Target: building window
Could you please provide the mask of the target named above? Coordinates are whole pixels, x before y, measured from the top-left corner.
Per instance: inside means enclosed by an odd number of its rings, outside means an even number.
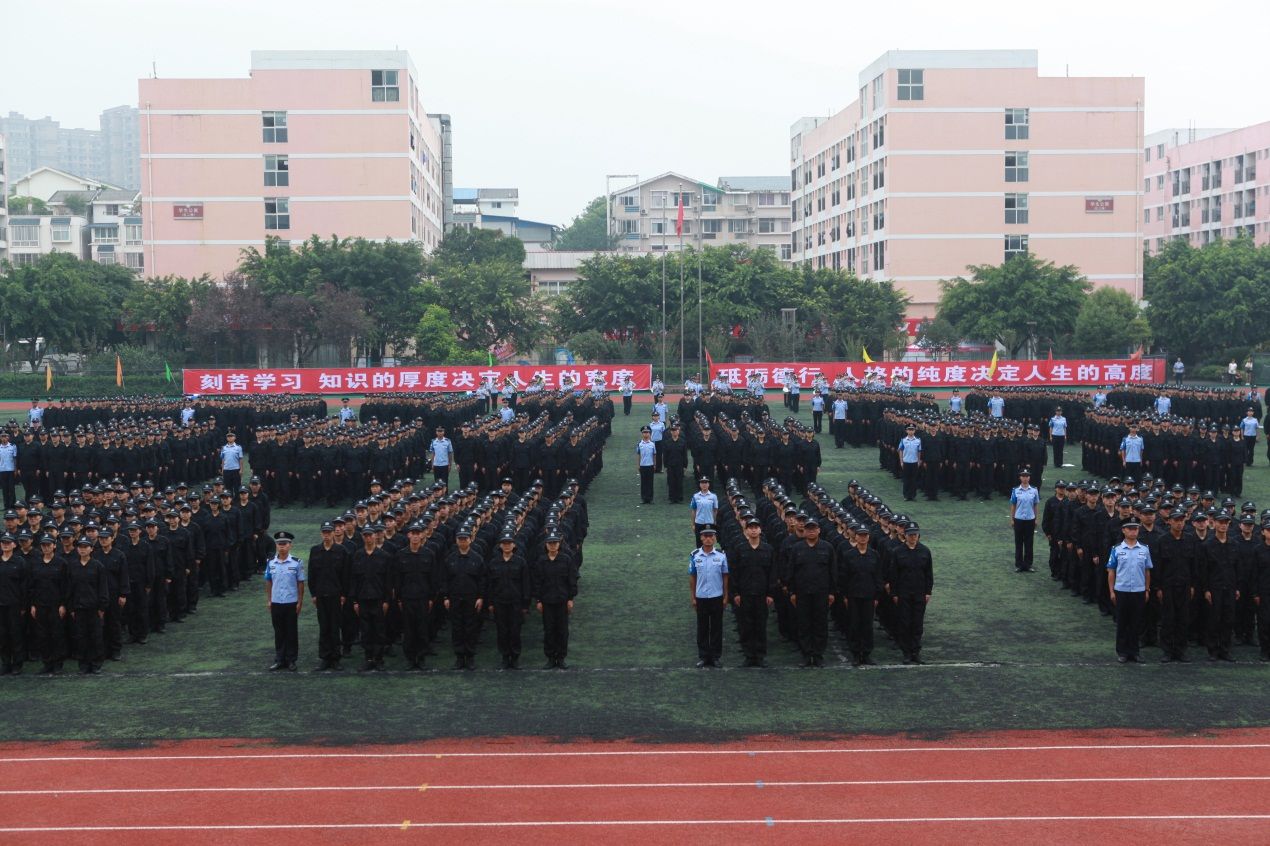
[[[740,235],[749,234],[749,219],[728,219],[728,232]]]
[[[669,192],[662,190],[664,191],[651,191],[651,206],[654,208],[667,208]]]
[[[1212,183],[1211,187],[1215,189],[1222,187],[1222,160],[1217,160],[1212,163]]]
[[[1005,139],[1010,140],[1021,140],[1029,138],[1029,108],[1006,108],[1005,113]]]
[[[143,234],[141,224],[125,224],[125,243],[128,245],[138,245],[142,243]]]
[[[372,102],[399,102],[398,70],[371,70]]]
[[[719,200],[719,194],[711,191],[703,191],[702,198],[702,202],[704,210],[712,210],[716,207]]]
[[[704,238],[709,239],[714,239],[716,235],[722,231],[722,221],[718,219],[703,219],[701,222],[701,230]]]
[[[39,247],[39,241],[40,229],[39,225],[24,225],[13,225],[9,226],[11,247]],[[66,240],[69,241],[69,234]]]
[[[124,254],[125,264],[128,268],[141,271],[144,267],[144,254],[139,252],[130,252]]]
[[[288,142],[287,115],[286,111],[264,111],[262,115],[263,143],[284,143]]]
[[[1004,203],[1004,223],[1009,224],[1028,224],[1028,195],[1024,193],[1006,193]]]
[[[885,202],[874,203],[872,220],[873,222],[873,228],[875,232],[882,230],[885,225]]]
[[[289,157],[285,155],[267,155],[263,158],[265,162],[264,175],[264,186],[269,187],[281,187],[289,185]]]
[[[898,83],[897,99],[901,101],[913,100],[919,101],[924,99],[924,71],[920,69],[899,69],[898,74]]]
[[[885,159],[877,162],[873,165],[872,184],[873,189],[876,190],[883,188],[885,185],[885,178],[884,171]]]
[[[1004,239],[1004,259],[1008,261],[1013,256],[1026,254],[1028,247],[1028,235],[1006,235]]]
[[[778,232],[780,223],[779,219],[771,218],[760,218],[758,221],[758,232],[761,234],[769,234]]]
[[[1029,164],[1027,152],[1006,152],[1005,157],[1005,182],[1029,182]]]
[[[54,223],[52,227],[52,243],[69,243],[71,240],[71,231],[69,223]]]
[[[873,246],[873,271],[884,271],[885,263],[885,241],[878,241]]]
[[[1164,174],[1158,174],[1156,177],[1156,190],[1164,190],[1165,178]]]
[[[682,205],[686,208],[691,208],[695,195],[691,193],[684,193],[672,192],[671,196],[672,206],[677,208],[682,200]]]
[[[1164,214],[1164,206],[1162,205],[1156,207],[1156,222],[1162,222]]]
[[[265,198],[265,230],[286,230],[290,229],[289,198]]]
[[[118,243],[118,226],[105,226],[103,227],[97,227],[92,230],[92,244],[105,244],[109,245]]]
[[[638,236],[640,231],[639,220],[618,220],[620,234],[627,236]]]
[[[35,265],[40,258],[40,254],[32,253],[20,253],[11,255],[10,260],[14,266],[18,267]]]
[[[876,150],[884,146],[885,140],[885,116],[873,124],[872,143],[873,149]]]
[[[115,252],[106,252],[98,255],[96,259],[97,263],[104,265],[113,265],[117,264],[117,258]]]
[[[625,211],[632,212],[638,211],[638,195],[625,195],[620,198],[620,201]]]

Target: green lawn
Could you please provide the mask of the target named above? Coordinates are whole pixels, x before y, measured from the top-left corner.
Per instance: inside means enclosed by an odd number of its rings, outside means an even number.
[[[336,742],[389,741],[480,735],[671,739],[719,739],[757,733],[919,732],[1112,726],[1177,729],[1264,724],[1270,665],[1257,664],[1253,647],[1238,647],[1236,665],[1116,665],[1111,622],[1059,590],[1046,573],[1015,575],[1005,501],[902,504],[897,481],[878,471],[875,449],[835,450],[826,437],[821,482],[837,496],[853,476],[916,518],[935,557],[936,585],[926,625],[925,667],[902,666],[898,650],[879,633],[876,668],[855,671],[836,654],[825,670],[802,670],[793,647],[773,637],[768,670],[740,670],[729,620],[724,671],[695,670],[694,621],[687,597],[686,559],[691,543],[688,507],[666,505],[664,479],[658,477],[656,504],[640,507],[632,450],[642,416],[639,405],[631,418],[617,417],[603,472],[588,494],[592,524],[571,638],[570,671],[497,671],[492,628],[486,628],[475,674],[438,670],[423,674],[269,674],[273,638],[259,579],[225,600],[203,599],[197,616],[141,647],[132,647],[100,677],[0,678],[0,740],[82,739],[116,743],[194,737],[243,737]],[[297,532],[296,553],[304,556],[327,509],[275,511],[274,526]],[[1246,477],[1246,497],[1270,504],[1270,475],[1261,449],[1257,465]],[[301,624],[301,667],[315,664],[316,620],[308,607]],[[540,665],[540,624],[535,616],[526,626],[526,667]],[[434,667],[450,664],[444,639]]]

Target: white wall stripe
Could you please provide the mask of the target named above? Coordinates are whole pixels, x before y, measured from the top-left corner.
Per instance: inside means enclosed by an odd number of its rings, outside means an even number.
[[[1061,233],[1003,232],[1001,233],[958,233],[936,234],[888,234],[874,236],[879,240],[966,240],[1001,239],[1008,235],[1025,235],[1031,240],[1037,240],[1125,238],[1141,239],[1142,233],[1136,232]]]
[[[415,199],[410,195],[370,195],[294,196],[286,197],[294,204],[318,202],[350,202],[373,201],[406,202]],[[157,197],[145,199],[146,203],[195,203],[208,204],[219,203],[264,202],[264,196],[227,196],[225,197]]]
[[[891,192],[887,195],[891,198],[988,198],[1002,199],[1006,193],[1025,193],[1030,197],[1087,197],[1120,196],[1136,197],[1142,195],[1142,191],[1128,190],[1050,191],[1004,190],[1000,191],[939,192]],[[1016,183],[1019,187],[1026,188],[1026,183]]]
[[[289,115],[319,116],[324,115],[349,115],[353,116],[376,115],[408,115],[407,109],[294,109],[275,106],[270,108],[254,109],[206,109],[186,108],[164,109],[141,109],[138,114],[145,115],[168,116],[226,116],[259,115],[264,111],[285,111]]]
[[[1004,114],[1005,108],[1017,108],[1019,104],[1012,105],[971,107],[903,107],[887,106],[888,113],[917,113],[950,114],[962,113],[977,114],[983,113],[994,114]],[[1144,111],[1142,107],[1132,106],[1043,106],[1041,107],[1029,107],[1030,113],[1116,113]]]
[[[283,147],[276,151],[269,150],[258,153],[214,153],[192,152],[141,154],[141,160],[198,160],[202,159],[219,160],[245,159],[250,160],[262,160],[265,155],[280,154],[296,160],[307,159],[412,159],[411,153],[405,152],[331,152],[309,153],[288,153]]]
[[[1081,156],[1110,155],[1141,155],[1137,148],[1045,148],[1040,149],[1021,147],[1010,148],[1010,152],[1024,152],[1038,156],[1062,155]],[[1004,148],[994,149],[892,149],[884,151],[884,156],[977,156],[981,155],[1002,156],[1008,151]]]

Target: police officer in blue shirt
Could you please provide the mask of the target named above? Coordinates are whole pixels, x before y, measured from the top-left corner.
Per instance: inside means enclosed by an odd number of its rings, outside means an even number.
[[[1116,649],[1119,663],[1135,662],[1139,661],[1139,643],[1146,597],[1150,589],[1152,561],[1149,549],[1138,541],[1140,525],[1136,518],[1132,518],[1121,526],[1125,540],[1112,549],[1107,565],[1110,600],[1115,607],[1116,625]]]
[[[220,448],[221,468],[224,485],[226,490],[237,491],[241,484],[241,467],[244,456],[243,447],[236,442],[236,433],[230,430],[226,435],[227,442]]]
[[[1119,450],[1119,454],[1124,472],[1128,475],[1136,477],[1141,475],[1142,464],[1145,445],[1144,441],[1138,433],[1138,425],[1136,421],[1130,423],[1129,434],[1122,439]]]
[[[432,464],[434,475],[434,481],[443,482],[448,486],[451,460],[453,453],[453,444],[446,436],[446,428],[438,426],[435,431],[435,436],[430,445],[428,452],[428,456]]]
[[[963,413],[963,400],[958,388],[954,388],[952,394],[949,399],[949,409],[951,413],[959,415]]]
[[[916,426],[910,423],[906,427],[906,436],[898,443],[898,450],[902,466],[903,496],[906,501],[914,501],[917,493],[917,486],[918,472],[921,462],[922,442],[916,435]]]
[[[845,394],[839,393],[835,397],[832,403],[831,432],[834,436],[835,448],[839,449],[843,448],[847,433],[848,409],[849,405]]]
[[[1012,490],[1010,497],[1011,509],[1011,523],[1014,531],[1015,553],[1015,566],[1017,572],[1034,572],[1033,557],[1037,510],[1039,503],[1039,491],[1030,485],[1030,472],[1028,468],[1024,468],[1019,471],[1020,484]]]
[[[700,531],[701,546],[691,554],[689,570],[691,594],[691,603],[697,615],[697,646],[699,658],[696,667],[701,668],[721,666],[721,658],[723,645],[722,624],[724,597],[728,595],[729,572],[726,555],[715,548],[716,530],[711,526]]]
[[[1004,407],[1005,401],[1000,395],[995,392],[990,397],[988,401],[989,415],[994,418],[1002,418],[1004,415]]]
[[[11,443],[8,430],[2,430],[0,434],[0,485],[3,489],[3,502],[5,510],[13,510],[16,502],[16,487],[15,478],[17,467],[17,447]]]
[[[1068,425],[1067,419],[1063,416],[1061,407],[1056,407],[1055,411],[1048,424],[1049,434],[1053,451],[1054,468],[1061,468],[1063,464],[1063,456]]]
[[[657,453],[657,448],[651,439],[652,433],[650,427],[646,426],[641,429],[641,440],[636,444],[635,451],[637,455],[637,468],[640,480],[640,491],[641,499],[644,504],[651,504],[653,500],[653,478]]]
[[[1261,427],[1260,421],[1256,418],[1254,409],[1250,407],[1246,411],[1246,416],[1239,421],[1239,425],[1246,453],[1245,458],[1245,466],[1253,466],[1254,455],[1258,432]]]
[[[275,651],[275,661],[268,669],[272,671],[285,670],[295,671],[297,667],[298,651],[298,619],[303,606],[304,585],[306,578],[303,562],[290,554],[294,535],[286,530],[274,533],[276,554],[266,565],[264,579],[274,633]]]

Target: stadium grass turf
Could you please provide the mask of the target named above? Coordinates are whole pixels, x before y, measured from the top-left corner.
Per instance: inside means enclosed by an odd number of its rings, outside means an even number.
[[[1120,666],[1114,660],[1112,623],[1049,580],[1042,537],[1037,544],[1037,574],[1015,575],[1006,501],[903,503],[897,480],[878,470],[876,449],[836,449],[824,434],[821,484],[839,496],[854,477],[918,520],[935,559],[935,591],[927,616],[923,667],[902,667],[898,650],[878,631],[877,668],[854,670],[840,661],[842,645],[835,635],[830,669],[802,670],[795,647],[778,639],[772,619],[768,670],[741,670],[730,617],[725,621],[725,671],[695,670],[694,619],[688,603],[686,561],[692,540],[688,507],[666,503],[664,477],[656,477],[656,503],[641,507],[632,449],[643,414],[638,406],[631,417],[617,416],[601,474],[587,494],[592,522],[573,625],[568,672],[541,671],[541,625],[536,615],[526,621],[523,672],[498,672],[492,624],[483,633],[477,673],[451,673],[446,630],[428,672],[358,675],[356,652],[341,675],[307,673],[315,662],[316,616],[308,603],[301,623],[301,673],[269,674],[273,638],[259,577],[226,599],[202,599],[198,614],[141,647],[126,647],[122,663],[108,663],[102,676],[43,679],[32,675],[0,679],[0,740],[77,739],[116,745],[164,739],[231,737],[318,742],[394,742],[452,736],[524,735],[662,740],[709,740],[764,733],[912,732],[932,735],[955,730],[1123,727],[1188,730],[1266,724],[1263,688],[1270,679],[1270,665],[1257,664],[1255,647],[1236,647],[1237,665]],[[274,512],[273,527],[293,529],[301,558],[318,539],[317,526],[331,510],[293,508]],[[1245,497],[1270,505],[1270,476],[1263,446],[1245,480]],[[1078,469],[1047,469],[1047,487],[1058,473],[1080,476]],[[399,650],[388,669],[403,668]],[[1079,462],[1079,450],[1069,447],[1068,460]]]

